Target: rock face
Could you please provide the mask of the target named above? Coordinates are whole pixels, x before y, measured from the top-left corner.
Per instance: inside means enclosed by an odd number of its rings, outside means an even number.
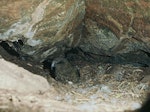
[[[148,11],[150,2],[148,1],[143,0],[139,1],[134,0],[132,1],[127,1],[121,0],[123,1],[115,0],[117,1],[105,0],[86,0],[86,12],[84,22],[85,20],[85,32],[83,32],[86,38],[84,40],[84,37],[81,45],[80,45],[82,49],[83,49],[87,52],[91,52],[91,51],[96,54],[111,56],[115,58],[110,60],[116,62],[120,62],[125,60],[129,62],[137,62],[137,60],[141,60],[142,58],[143,63],[145,63],[149,65],[150,59],[149,61],[150,35],[149,31],[150,25],[149,21],[150,19],[150,11]],[[147,62],[143,60],[148,60],[148,62]]]
[[[0,4],[1,7],[0,12],[1,17],[0,20],[0,40],[5,41],[22,56],[26,55],[33,58],[34,60],[42,62],[46,59],[52,59],[64,54],[67,50],[73,47],[79,47],[82,51],[90,53],[98,60],[106,62],[111,62],[115,63],[124,62],[138,63],[146,66],[150,66],[150,31],[150,2],[147,0],[121,0],[123,1],[117,0],[113,1],[109,0],[43,0],[39,1],[35,0],[9,0],[5,1],[3,0]],[[10,43],[16,41],[20,41],[14,45],[14,44]],[[21,40],[22,45],[19,44]],[[98,58],[102,56],[105,58]]]
[[[50,89],[49,83],[42,77],[37,75],[35,75],[22,68],[17,66],[18,65],[13,64],[2,59],[0,59],[0,62],[2,66],[0,68],[0,89],[13,90],[18,91],[16,92],[27,93],[35,93],[42,92],[46,91]]]
[[[80,0],[43,0],[37,2],[36,0],[29,0],[25,1],[21,0],[9,0],[8,2],[4,1],[0,3],[1,8],[0,12],[1,16],[0,25],[0,40],[4,40],[15,41],[20,39],[22,40],[24,45],[20,50],[20,54],[26,54],[30,56],[34,57],[34,59],[40,61],[46,58],[50,55],[59,53],[60,54],[64,52],[65,48],[66,47],[62,47],[66,45],[70,46],[74,38],[79,38],[81,33],[80,27],[81,21],[82,21],[84,17],[85,9],[84,1]],[[58,45],[54,45],[57,44],[58,42]]]

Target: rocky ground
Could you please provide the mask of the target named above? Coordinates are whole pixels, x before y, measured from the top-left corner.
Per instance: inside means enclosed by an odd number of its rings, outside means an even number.
[[[149,68],[136,67],[131,65],[122,65],[104,64],[100,63],[90,64],[86,62],[77,62],[79,68],[80,78],[78,82],[74,83],[71,81],[57,81],[50,77],[50,75],[46,77],[49,83],[49,88],[47,88],[46,82],[41,84],[42,76],[37,82],[33,83],[36,78],[31,76],[32,79],[30,84],[28,81],[30,77],[25,78],[30,74],[35,75],[35,74],[28,72],[24,69],[8,62],[1,58],[1,65],[5,66],[6,70],[0,71],[9,75],[14,73],[11,69],[7,69],[7,66],[11,68],[15,66],[16,68],[14,74],[17,73],[15,77],[16,81],[12,83],[12,79],[10,77],[9,80],[3,78],[9,82],[13,85],[18,84],[23,86],[20,89],[18,85],[16,85],[16,89],[14,89],[13,86],[9,85],[10,89],[6,88],[0,89],[0,112],[42,112],[101,112],[122,112],[126,110],[133,110],[137,109],[141,107],[142,103],[146,98],[146,93],[150,91],[150,79],[149,74],[150,76]],[[18,73],[22,73],[25,81],[22,81],[18,75]],[[34,68],[31,70],[36,70],[37,66],[31,65],[29,66]],[[41,70],[44,75],[48,74],[46,70]],[[46,87],[45,90],[41,90],[40,86]],[[1,77],[0,85],[4,82]],[[24,92],[22,88],[25,88],[26,88],[26,92]],[[40,91],[35,89],[39,86]],[[24,63],[21,60],[20,63]],[[33,91],[29,90],[33,89]],[[71,62],[74,63],[76,62]],[[30,63],[25,63],[28,64]]]

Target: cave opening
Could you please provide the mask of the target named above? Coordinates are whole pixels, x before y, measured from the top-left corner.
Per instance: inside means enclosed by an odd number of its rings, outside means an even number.
[[[0,46],[4,48],[6,52],[13,56],[19,57],[19,53],[10,46],[7,42],[3,41],[0,43]],[[16,43],[17,42],[13,42],[12,45]],[[17,45],[16,44],[16,46],[17,46]]]
[[[94,93],[94,97],[98,97],[99,93],[108,96],[106,97],[102,97],[106,99],[111,97],[112,93],[114,97],[117,95],[122,95],[118,98],[114,99],[118,102],[120,102],[120,98],[129,101],[130,98],[131,100],[136,102],[142,99],[146,99],[144,94],[146,93],[150,90],[149,86],[147,85],[149,80],[146,75],[150,73],[149,65],[145,64],[141,64],[141,62],[140,61],[136,63],[128,63],[125,59],[125,61],[118,56],[119,58],[112,56],[108,55],[99,55],[92,53],[86,52],[84,51],[79,47],[72,48],[66,51],[62,57],[53,58],[49,58],[40,63],[35,62],[28,58],[25,59],[21,58],[24,55],[20,55],[20,50],[23,45],[23,43],[20,39],[19,41],[10,43],[8,43],[4,41],[0,43],[0,54],[3,58],[16,64],[32,72],[42,76],[46,78],[49,82],[51,84],[59,86],[58,88],[62,91],[61,86],[67,85],[68,87],[63,89],[69,90],[67,88],[70,86],[71,90],[68,91],[74,91],[78,92],[77,93],[82,95],[83,93],[92,98]],[[138,102],[137,107],[133,107],[138,109],[140,104]],[[96,91],[91,94],[87,92],[91,91]],[[146,56],[149,56],[149,54],[145,52]],[[138,96],[133,96],[136,94]],[[117,58],[118,61],[116,61],[116,58]],[[126,93],[122,92],[126,91]],[[146,92],[143,94],[142,92]],[[83,92],[86,91],[86,93]],[[97,101],[96,98],[95,101]],[[111,94],[110,96],[108,95]],[[130,95],[125,95],[128,94]]]
[[[86,52],[79,47],[70,48],[69,50],[65,51],[63,56],[55,58],[51,58],[45,59],[42,63],[38,63],[28,56],[22,55],[20,51],[21,51],[21,47],[24,45],[22,40],[17,40],[19,41],[12,42],[2,41],[0,44],[0,53],[3,58],[7,60],[17,64],[22,67],[34,73],[36,73],[45,77],[49,77],[49,76],[55,79],[57,79],[56,78],[58,74],[56,74],[57,71],[61,72],[62,69],[59,68],[61,68],[65,69],[67,71],[67,69],[71,69],[69,71],[74,73],[77,74],[74,78],[80,80],[81,69],[85,66],[92,65],[90,66],[97,65],[94,67],[99,67],[100,64],[101,68],[100,66],[101,69],[103,74],[107,73],[111,73],[111,69],[114,69],[116,65],[117,66],[127,66],[125,65],[135,68],[141,68],[142,70],[146,70],[146,73],[143,74],[149,73],[148,72],[149,66],[149,61],[144,59],[141,59],[140,56],[145,55],[148,57],[149,57],[149,53],[144,51],[141,52],[144,54],[139,53],[139,58],[136,59],[137,56],[137,55],[131,59],[135,59],[135,60],[128,60],[128,56],[130,59],[130,55],[128,53],[127,55],[125,54],[123,59],[121,55],[109,56],[111,55],[103,55],[95,54],[90,52]],[[60,82],[65,82],[66,78],[65,78]],[[69,73],[69,72],[65,72],[61,75],[65,74]],[[133,55],[135,54],[131,54],[131,58]],[[66,76],[64,75],[64,77],[68,77],[70,76]],[[56,81],[59,81],[59,77],[58,80]],[[66,67],[66,68],[64,67],[65,65]],[[34,65],[36,64],[37,66]],[[58,67],[59,69],[56,68]],[[42,75],[45,74],[47,75]]]

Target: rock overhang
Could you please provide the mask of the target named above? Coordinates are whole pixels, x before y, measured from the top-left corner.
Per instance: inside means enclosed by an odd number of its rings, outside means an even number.
[[[2,8],[0,12],[2,16],[0,24],[1,28],[0,41],[13,41],[22,40],[23,44],[17,52],[21,55],[27,55],[33,58],[34,60],[42,62],[44,60],[50,58],[54,58],[64,54],[67,50],[72,48],[77,47],[81,48],[84,52],[93,53],[99,55],[110,56],[114,58],[123,57],[123,61],[126,57],[128,62],[134,58],[129,59],[128,57],[133,57],[128,55],[129,54],[138,55],[144,53],[143,58],[148,61],[146,64],[149,64],[149,56],[147,55],[150,53],[149,48],[150,48],[149,29],[150,26],[149,21],[149,5],[148,7],[149,2],[143,0],[141,1],[127,1],[93,0],[95,1],[87,0],[64,0],[60,1],[44,0],[37,2],[34,0],[31,1],[9,1],[8,5],[1,1]]]

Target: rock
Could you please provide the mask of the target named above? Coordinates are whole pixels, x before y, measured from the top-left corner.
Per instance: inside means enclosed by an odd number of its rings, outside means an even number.
[[[1,17],[0,22],[0,41],[7,41],[7,43],[21,55],[26,55],[30,57],[39,62],[42,62],[47,59],[53,59],[58,57],[65,54],[63,53],[75,47],[79,47],[83,52],[91,54],[96,56],[92,57],[97,60],[105,62],[118,63],[130,63],[140,64],[140,66],[150,66],[150,31],[149,33],[150,27],[149,21],[150,19],[150,2],[143,0],[124,1],[116,0],[115,1],[109,0],[41,0],[37,2],[36,0],[10,0],[1,2],[0,3],[1,8],[0,13]],[[18,42],[17,47],[13,44],[9,44],[15,41]],[[19,45],[20,42],[23,45]],[[21,40],[21,42],[17,41]]]
[[[83,31],[83,38],[81,38],[80,47],[83,51],[88,52],[95,53],[93,54],[103,55],[103,61],[101,58],[100,61],[115,63],[123,63],[128,62],[142,64],[142,62],[147,65],[150,65],[150,60],[149,56],[148,56],[150,52],[149,47],[150,49],[150,39],[148,35],[150,35],[149,31],[147,30],[150,28],[149,19],[150,11],[146,10],[150,8],[149,6],[150,2],[148,1],[140,0],[142,1],[121,1],[117,0],[113,1],[109,0],[86,0],[86,12],[84,20],[85,24]],[[109,59],[105,59],[106,55],[107,56],[111,57]],[[140,66],[144,66],[146,65],[142,65]],[[99,59],[99,57],[96,58]],[[146,52],[148,53],[143,53]]]
[[[29,72],[29,71],[26,70],[20,67],[19,67],[16,65],[6,61],[4,59],[0,59],[0,65],[1,63],[0,72],[0,89],[13,90],[18,91],[16,92],[27,93],[33,93],[42,92],[46,91],[50,89],[50,86],[46,79],[45,79],[42,77]]]
[[[7,1],[0,2],[1,9],[0,12],[1,17],[0,22],[0,40],[6,41],[16,41],[20,39],[22,40],[24,45],[20,48],[20,54],[27,54],[34,58],[35,60],[42,61],[49,56],[52,55],[64,52],[64,45],[71,46],[73,41],[76,40],[76,44],[78,39],[79,39],[81,34],[80,35],[81,30],[80,25],[84,17],[85,12],[85,8],[84,1],[82,0],[60,0],[62,1],[54,0],[42,0],[37,2],[36,0],[29,0],[25,1],[21,0],[12,0],[5,2]]]

